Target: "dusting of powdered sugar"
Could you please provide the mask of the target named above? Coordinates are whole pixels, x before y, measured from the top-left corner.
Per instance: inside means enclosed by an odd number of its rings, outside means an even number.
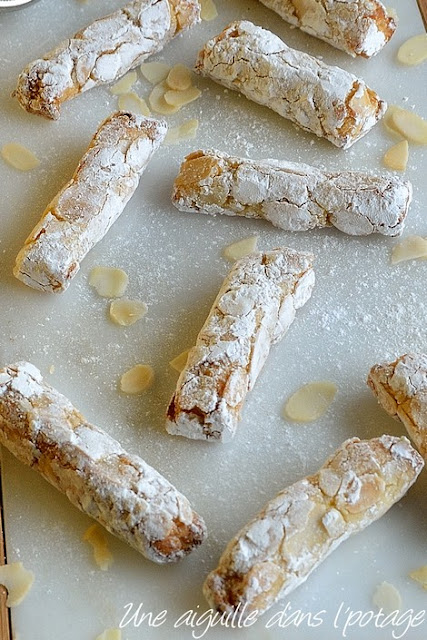
[[[72,179],[59,193],[50,204],[18,255],[14,271],[15,276],[29,286],[43,291],[54,292],[65,291],[80,267],[80,263],[91,248],[101,240],[122,212],[138,185],[141,174],[166,135],[167,127],[166,122],[118,111],[101,124],[86,153],[81,160]]]
[[[412,184],[396,176],[392,177],[351,172],[329,173],[307,165],[276,160],[258,162],[229,156],[219,151],[196,151],[184,161],[174,189],[173,202],[179,210],[188,212],[221,213],[268,220],[277,227],[289,231],[300,231],[333,226],[350,235],[368,235],[375,233],[391,236],[401,235],[412,198]],[[202,160],[211,167],[209,175],[193,181],[188,185],[182,185],[194,162],[196,168]],[[197,176],[197,167],[193,173]]]
[[[338,67],[329,66],[306,53],[292,49],[271,32],[246,21],[231,23],[219,36],[208,42],[200,53],[196,67],[198,72],[232,89],[236,89],[255,102],[269,107],[284,117],[290,119],[303,129],[325,138],[338,147],[348,148],[370,130],[385,112],[387,105],[357,77]]]
[[[100,84],[111,83],[123,76],[128,71],[144,61],[147,57],[157,52],[182,29],[192,26],[199,20],[199,6],[197,0],[184,0],[173,4],[166,0],[137,0],[127,4],[121,9],[104,18],[97,20],[71,38],[65,41],[43,58],[30,63],[19,76],[17,88],[15,94],[24,109],[55,119],[59,117],[61,102]],[[176,15],[171,15],[172,9]]]

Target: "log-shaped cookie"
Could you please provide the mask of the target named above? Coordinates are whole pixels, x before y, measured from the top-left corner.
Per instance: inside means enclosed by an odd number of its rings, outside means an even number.
[[[214,150],[199,150],[186,157],[174,184],[172,202],[180,211],[233,215],[267,220],[277,227],[289,231],[302,231],[333,226],[350,235],[366,235],[377,233],[389,236],[397,236],[402,233],[412,194],[412,184],[396,176],[379,176],[349,171],[326,172],[305,164],[271,160],[257,161],[233,157]]]
[[[93,87],[113,82],[153,54],[159,51],[176,35],[197,23],[200,18],[200,6],[198,0],[134,0],[115,12],[92,23],[43,57],[32,62],[20,74],[14,95],[26,111],[54,119],[59,118],[62,103]]]
[[[262,511],[231,540],[220,559],[218,568],[209,574],[204,586],[204,593],[211,607],[222,612],[239,611],[239,616],[245,617],[256,611],[261,615],[279,599],[288,594],[305,581],[313,570],[342,542],[351,535],[360,531],[379,518],[406,493],[424,466],[422,458],[411,446],[408,439],[385,436],[362,442],[357,438],[349,439],[332,455],[318,472],[291,485],[268,503]]]
[[[328,140],[338,147],[346,149],[367,133],[385,113],[387,104],[360,79],[348,72],[334,66],[329,66],[308,54],[289,48],[282,40],[272,33],[247,21],[231,23],[217,36],[208,42],[199,54],[196,66],[198,72],[231,89],[239,91],[248,98],[275,111],[304,129]]]
[[[73,505],[96,520],[110,532],[126,542],[150,560],[161,564],[174,562],[188,554],[203,541],[206,532],[204,522],[192,509],[188,500],[168,481],[139,457],[126,452],[119,443],[103,431],[89,423],[65,397],[45,382],[37,368],[25,361],[0,369],[0,440],[19,460],[35,469],[55,487],[66,495]]]
[[[368,384],[386,412],[403,423],[415,445],[427,462],[427,355],[419,353],[403,355],[393,362],[378,364],[372,367],[368,377]]]
[[[105,120],[100,126],[87,151],[81,160],[72,178],[48,206],[41,219],[27,239],[16,260],[14,275],[28,286],[48,292],[64,292],[68,287],[71,280],[80,268],[80,263],[93,246],[102,239],[122,212],[138,186],[140,177],[153,154],[159,147],[166,134],[167,127],[164,122],[125,112],[117,112]]]
[[[278,13],[284,20],[306,32],[353,56],[360,56],[368,58],[378,53],[394,34],[397,26],[396,20],[379,0],[321,0],[260,0],[264,5]]]
[[[196,344],[189,352],[187,363],[178,380],[176,390],[168,408],[167,429],[169,433],[195,439],[214,441],[228,441],[234,436],[244,400],[247,394],[253,387],[268,355],[271,346],[282,338],[295,318],[296,310],[303,306],[310,297],[314,284],[313,255],[285,248],[262,253],[255,253],[236,262],[223,284],[206,321],[197,338]]]

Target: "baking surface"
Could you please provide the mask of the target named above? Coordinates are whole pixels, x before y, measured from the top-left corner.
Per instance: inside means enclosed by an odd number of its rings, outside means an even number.
[[[41,160],[40,167],[24,175],[0,161],[0,303],[2,311],[1,364],[28,359],[91,420],[161,472],[183,492],[207,521],[210,536],[203,546],[178,565],[162,567],[151,563],[108,535],[115,562],[106,574],[93,564],[91,548],[80,539],[91,522],[32,470],[23,467],[3,449],[2,460],[8,562],[20,560],[37,575],[28,598],[12,612],[14,629],[20,640],[93,639],[107,627],[117,627],[129,602],[155,614],[167,609],[167,622],[159,628],[129,626],[122,632],[126,640],[191,638],[191,629],[173,625],[189,608],[201,613],[206,607],[200,587],[230,538],[279,490],[316,469],[342,441],[354,435],[367,439],[384,433],[403,434],[403,427],[386,415],[364,383],[371,365],[412,350],[426,351],[427,301],[425,293],[426,261],[390,265],[390,248],[399,241],[382,237],[352,238],[333,230],[294,234],[280,231],[265,222],[179,213],[170,203],[171,186],[183,156],[194,149],[214,147],[232,154],[258,158],[273,157],[316,164],[326,169],[381,170],[381,156],[395,142],[380,124],[347,152],[300,131],[279,116],[207,80],[195,79],[203,97],[167,120],[172,126],[195,116],[201,121],[197,139],[162,148],[151,162],[133,199],[103,241],[88,255],[68,291],[61,296],[44,295],[22,286],[11,274],[16,253],[52,197],[71,176],[100,121],[116,108],[117,100],[106,87],[93,90],[64,105],[58,123],[26,114],[10,96],[21,68],[79,28],[123,4],[120,0],[99,2],[41,0],[22,12],[0,13],[1,93],[0,146],[13,140],[29,147]],[[287,336],[273,349],[254,390],[249,394],[235,441],[226,445],[193,442],[167,435],[163,417],[177,377],[167,363],[193,343],[229,267],[220,250],[230,243],[256,233],[261,250],[283,245],[314,252],[317,282],[312,298],[299,313]],[[414,487],[383,519],[342,545],[305,583],[251,628],[229,636],[254,640],[334,640],[342,637],[348,610],[369,612],[374,587],[386,580],[402,593],[402,611],[425,609],[427,593],[407,577],[409,572],[427,563],[426,471]],[[397,49],[408,37],[424,31],[415,0],[393,0],[401,23],[391,43],[373,60],[355,60],[289,26],[255,0],[216,0],[220,16],[177,39],[153,59],[193,66],[198,49],[232,19],[244,17],[275,32],[289,44],[362,76],[383,98],[427,117],[427,65],[406,69],[394,63]],[[98,297],[88,284],[88,274],[94,265],[118,266],[129,274],[128,297],[143,300],[150,308],[143,321],[124,329],[109,323],[107,301]],[[311,425],[288,424],[280,415],[286,399],[302,384],[324,378],[338,384],[337,398],[326,416]],[[412,145],[406,177],[414,183],[414,197],[404,234],[427,235],[426,148]],[[144,396],[130,397],[118,393],[119,375],[138,362],[152,364],[157,382]],[[289,602],[292,610],[321,615],[323,623],[314,628],[307,621],[264,629],[269,619]],[[392,638],[392,626],[380,630],[371,624],[349,628],[344,636],[355,640]],[[427,621],[400,637],[420,640],[426,637]],[[140,76],[136,91],[146,98],[151,88]],[[225,637],[225,630],[216,628],[202,636],[214,640]],[[403,623],[394,632],[401,635],[407,626]],[[344,609],[333,625],[342,602]]]

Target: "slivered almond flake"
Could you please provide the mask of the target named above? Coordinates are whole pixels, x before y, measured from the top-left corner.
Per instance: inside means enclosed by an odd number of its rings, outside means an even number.
[[[35,577],[31,571],[26,570],[21,562],[17,562],[0,566],[0,584],[6,588],[8,595],[7,594],[6,606],[11,607],[15,607],[21,603],[31,588]]]
[[[154,380],[154,372],[151,366],[147,365],[138,364],[122,375],[120,382],[120,388],[123,393],[132,395],[141,394],[151,386]]]
[[[97,637],[96,640],[121,640],[122,638],[122,634],[120,629],[116,628],[117,629],[111,628],[106,630],[103,633]]]
[[[150,116],[150,111],[146,102],[146,101],[139,96],[134,92],[130,92],[128,93],[124,93],[119,96],[118,102],[118,106],[121,111],[130,111],[130,112],[145,116]]]
[[[191,119],[187,121],[178,126],[168,129],[165,139],[165,144],[175,144],[183,140],[195,139],[198,129],[199,125],[199,121],[196,119]]]
[[[113,557],[109,549],[106,537],[104,532],[98,524],[92,524],[86,531],[83,536],[83,540],[88,542],[93,548],[95,564],[103,571],[107,571],[114,561]]]
[[[112,95],[119,95],[128,93],[131,88],[137,80],[137,74],[135,71],[131,71],[121,78],[118,82],[111,86],[110,91]]]
[[[180,64],[176,64],[170,71],[167,77],[166,81],[171,90],[183,91],[187,89],[191,86],[192,82],[192,73],[190,69],[184,65]]]
[[[303,423],[312,422],[324,415],[333,401],[338,388],[334,383],[327,381],[317,381],[305,385],[295,392],[288,400],[284,409],[284,417],[294,421]]]
[[[179,373],[185,368],[188,359],[188,355],[191,349],[187,349],[181,353],[171,361],[170,360],[169,364],[173,369]]]
[[[397,108],[392,111],[388,125],[388,126],[408,140],[420,144],[427,144],[427,121],[422,118],[415,113],[401,108]]]
[[[395,245],[392,250],[391,261],[393,265],[405,261],[423,258],[427,258],[427,241],[425,238],[415,235],[411,235],[403,239],[403,241]]]
[[[399,17],[396,9],[393,7],[386,6],[385,8],[388,15],[394,19],[396,23],[399,21]]]
[[[372,600],[373,604],[384,611],[385,615],[388,615],[395,611],[399,611],[402,606],[402,600],[399,591],[391,584],[387,582],[384,582],[376,587]]]
[[[169,90],[168,86],[165,81],[155,86],[150,94],[149,98],[149,102],[151,107],[154,111],[163,115],[168,115],[176,113],[179,109],[179,106],[173,106],[167,103],[165,99],[165,93]]]
[[[393,170],[401,171],[405,171],[406,169],[409,156],[409,146],[407,140],[404,140],[389,148],[383,157],[383,162],[386,167]]]
[[[40,162],[33,152],[19,143],[11,142],[2,146],[1,150],[1,154],[4,160],[11,166],[21,171],[29,171],[39,166]]]
[[[213,0],[199,0],[201,7],[201,16],[202,20],[206,21],[210,21],[214,19],[218,16],[218,12],[215,4]]]
[[[397,55],[397,60],[402,64],[410,66],[418,65],[427,59],[427,34],[422,34],[420,35],[414,36],[407,40],[399,49]]]
[[[148,309],[147,305],[143,302],[135,300],[123,299],[119,300],[114,300],[110,306],[110,316],[113,322],[122,326],[130,326],[134,324],[139,320],[146,315]]]
[[[101,297],[110,298],[121,297],[127,288],[129,279],[127,273],[120,269],[111,267],[96,266],[92,269],[89,276],[89,284],[95,288],[97,292]]]
[[[409,573],[409,577],[413,580],[419,583],[423,588],[423,589],[427,590],[427,565],[424,565],[418,569],[413,571]]]
[[[167,104],[176,107],[181,107],[186,105],[196,100],[200,97],[201,91],[197,88],[193,86],[185,90],[175,91],[177,90],[169,90],[165,92],[164,97]]]
[[[391,119],[395,111],[402,109],[395,104],[390,104],[387,108],[385,115],[383,117],[382,122],[386,130],[391,134],[395,136],[401,137],[401,134],[395,129]]]
[[[142,74],[150,83],[155,85],[161,82],[166,79],[170,71],[170,66],[164,63],[158,62],[148,62],[140,65],[140,69]]]
[[[243,239],[234,243],[229,245],[223,249],[222,254],[223,257],[232,262],[244,257],[256,251],[257,249],[258,236],[252,236]]]

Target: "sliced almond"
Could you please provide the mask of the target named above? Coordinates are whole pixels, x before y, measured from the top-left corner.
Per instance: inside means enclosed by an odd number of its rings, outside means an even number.
[[[161,83],[155,86],[152,91],[149,97],[149,102],[151,107],[154,111],[163,115],[168,115],[176,113],[180,107],[171,105],[166,102],[165,97],[165,93],[169,90],[168,86],[165,82],[161,82]]]
[[[110,307],[110,318],[117,324],[123,326],[131,326],[146,315],[148,309],[147,305],[143,302],[135,300],[122,299],[111,302]]]
[[[382,117],[382,122],[384,126],[388,132],[395,136],[401,137],[400,133],[395,129],[391,119],[395,111],[402,109],[396,105],[392,104],[387,106],[387,110],[383,118]]]
[[[243,239],[234,243],[229,245],[223,249],[222,254],[223,257],[232,262],[244,257],[254,252],[257,248],[258,236],[252,236]]]
[[[399,21],[399,17],[397,11],[394,7],[390,7],[386,6],[385,8],[388,15],[392,18],[397,22]]]
[[[0,566],[0,584],[6,588],[8,595],[7,594],[6,606],[11,607],[15,607],[21,603],[31,588],[35,577],[33,572],[26,570],[21,562],[17,562]]]
[[[417,582],[426,590],[427,590],[427,565],[424,565],[418,569],[413,571],[409,573],[409,577],[413,580]]]
[[[186,366],[190,349],[187,349],[181,353],[171,361],[170,360],[169,364],[173,369],[179,373],[183,372],[182,371],[185,367]]]
[[[97,292],[101,297],[110,298],[121,297],[124,293],[128,285],[129,279],[127,273],[120,269],[111,267],[96,266],[91,270],[89,278],[89,284],[95,288]]]
[[[176,107],[181,107],[186,105],[196,100],[201,96],[201,92],[197,87],[191,86],[190,88],[181,91],[169,90],[165,92],[164,97],[167,104]]]
[[[420,64],[427,59],[427,34],[423,34],[414,36],[409,39],[398,49],[397,60],[402,64],[410,66],[414,66]]]
[[[175,90],[179,91],[183,91],[187,89],[191,86],[192,82],[192,73],[190,69],[184,65],[180,64],[176,64],[170,71],[167,77],[166,81],[169,88]]]
[[[386,616],[395,611],[400,611],[402,604],[401,595],[394,585],[387,582],[384,582],[376,587],[372,600],[373,604],[379,609],[382,609]]]
[[[104,532],[99,525],[93,523],[86,531],[83,536],[83,540],[88,542],[93,548],[95,564],[103,571],[107,571],[114,561],[113,557],[108,547],[107,539]]]
[[[210,21],[214,19],[218,16],[218,12],[215,4],[213,0],[199,0],[201,7],[201,16],[202,20],[206,21]]]
[[[389,126],[400,134],[405,138],[413,142],[420,144],[427,144],[427,121],[426,121],[415,113],[410,111],[399,108],[393,110],[390,119]]]
[[[143,76],[152,84],[157,84],[161,82],[166,79],[168,75],[170,70],[170,66],[164,63],[158,62],[148,62],[140,65],[140,69]]]
[[[122,638],[122,634],[120,629],[117,629],[112,628],[105,630],[102,634],[97,637],[96,640],[121,640]]]
[[[132,395],[141,394],[151,386],[154,380],[154,372],[151,366],[147,365],[138,364],[122,375],[120,382],[120,388],[123,393]]]
[[[150,116],[150,111],[146,102],[146,101],[139,96],[134,92],[128,92],[130,93],[125,93],[119,96],[118,103],[119,110],[124,111],[130,111],[130,112],[145,116]]]
[[[4,145],[1,149],[1,155],[6,162],[13,167],[21,171],[29,171],[39,166],[40,162],[33,152],[19,143],[12,142]]]
[[[110,91],[112,95],[119,95],[128,93],[131,88],[137,80],[137,74],[135,71],[131,71],[124,76],[116,83],[110,87]]]
[[[391,259],[392,264],[397,264],[401,262],[406,261],[423,258],[427,258],[427,240],[424,238],[416,235],[412,235],[405,238],[393,247]]]
[[[167,133],[165,139],[165,144],[175,144],[183,140],[195,139],[198,129],[199,125],[199,121],[196,119],[192,119],[187,121],[176,127],[170,128]]]
[[[317,381],[305,385],[298,390],[290,397],[285,406],[284,411],[284,417],[297,422],[305,423],[312,422],[324,415],[333,401],[338,388],[334,383],[327,381]]]
[[[394,170],[401,171],[405,171],[406,169],[409,156],[409,146],[407,140],[402,140],[402,141],[393,146],[384,154],[383,158],[383,162],[386,167]]]

